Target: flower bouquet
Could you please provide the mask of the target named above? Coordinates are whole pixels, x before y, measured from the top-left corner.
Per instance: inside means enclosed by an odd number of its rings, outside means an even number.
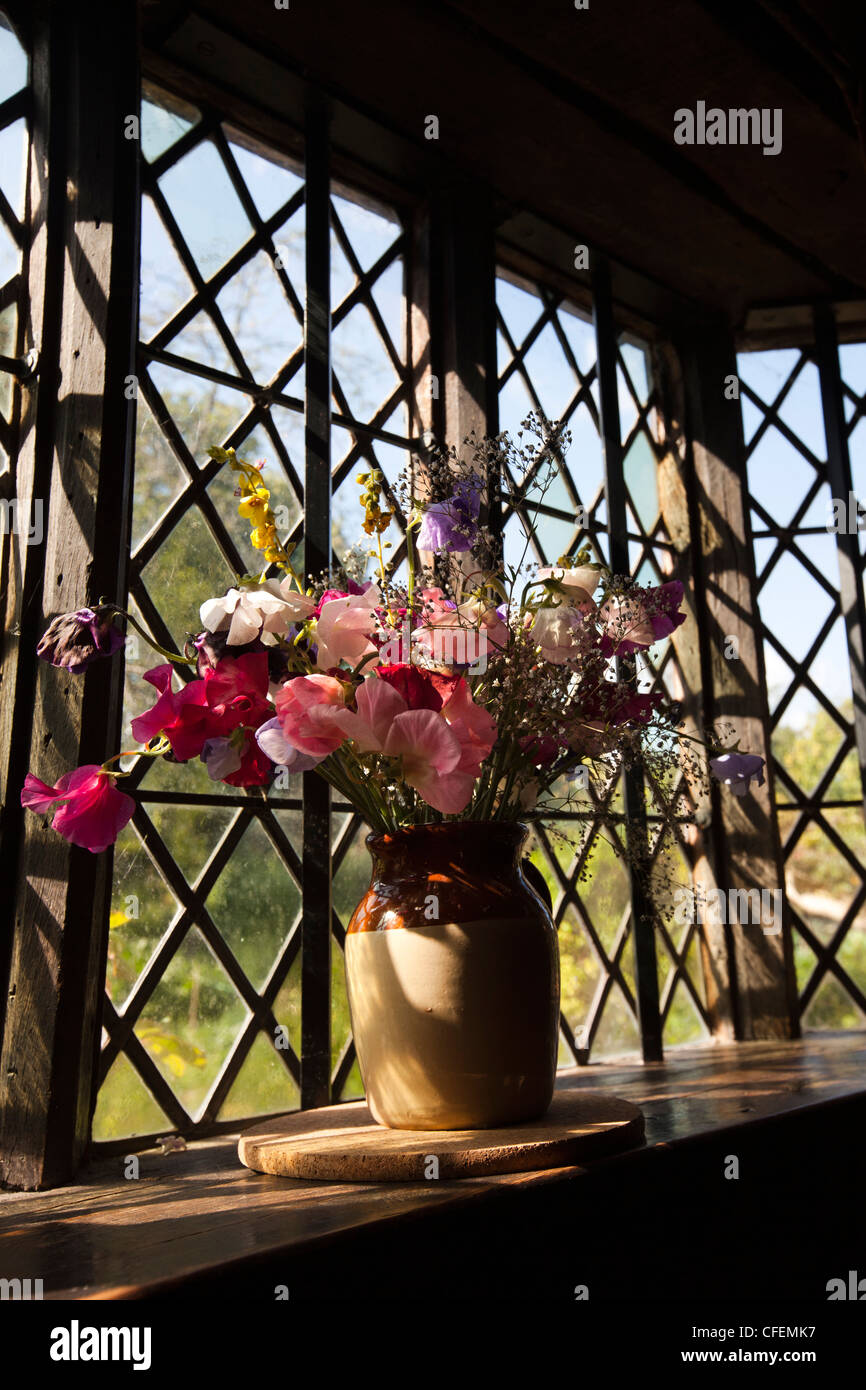
[[[559,816],[607,785],[630,763],[653,764],[655,784],[674,771],[697,766],[694,739],[658,690],[646,688],[635,658],[683,624],[683,585],[675,578],[654,587],[612,574],[585,549],[542,568],[525,561],[504,565],[496,522],[504,499],[519,500],[524,513],[542,499],[570,442],[567,430],[530,415],[514,441],[505,434],[414,458],[392,488],[376,468],[358,476],[365,540],[327,574],[303,576],[280,541],[261,467],[220,448],[209,452],[236,473],[238,508],[265,566],[203,602],[182,653],[164,650],[118,606],[105,600],[51,622],[38,655],[76,675],[123,645],[117,619],[126,617],[165,659],[145,674],[156,700],[131,726],[141,754],[185,763],[199,758],[212,779],[238,787],[266,789],[280,773],[316,772],[354,807],[370,828],[374,883],[349,926],[346,957],[355,1042],[373,1113],[385,1123],[411,1127],[485,1125],[541,1113],[549,1102],[555,1067],[559,985],[555,935],[549,913],[518,867],[528,820]],[[120,753],[103,765],[77,768],[51,786],[28,774],[21,803],[41,814],[56,806],[52,827],[74,844],[96,853],[111,844],[134,812],[134,798],[121,791]],[[762,775],[762,760],[714,742],[707,748],[711,770],[738,795]],[[400,517],[405,533],[405,557],[389,562],[387,534]]]

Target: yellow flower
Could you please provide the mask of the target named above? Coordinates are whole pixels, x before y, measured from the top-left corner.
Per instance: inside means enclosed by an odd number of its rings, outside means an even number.
[[[245,498],[239,503],[238,510],[239,516],[246,519],[253,520],[260,524],[268,510],[266,493],[265,497],[254,495]]]

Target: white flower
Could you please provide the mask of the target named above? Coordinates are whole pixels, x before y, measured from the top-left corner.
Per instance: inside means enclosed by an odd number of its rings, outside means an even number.
[[[315,607],[314,600],[287,587],[287,581],[269,580],[255,588],[231,588],[223,597],[211,599],[200,606],[200,618],[204,628],[213,633],[227,632],[227,646],[240,646],[259,638],[267,645],[275,645],[278,637],[284,635],[291,624],[308,617]]]
[[[583,617],[578,609],[564,603],[554,607],[545,607],[537,611],[532,629],[532,635],[545,660],[558,665],[577,659],[580,655],[583,626]]]
[[[539,568],[536,578],[540,581],[557,581],[564,591],[564,601],[573,604],[591,603],[594,594],[599,582],[600,566],[588,564],[574,568],[565,568],[561,566],[551,566]]]

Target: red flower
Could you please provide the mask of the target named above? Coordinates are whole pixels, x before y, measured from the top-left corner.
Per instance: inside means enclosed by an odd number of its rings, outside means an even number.
[[[273,763],[260,749],[251,731],[247,731],[245,748],[241,756],[241,765],[237,770],[221,779],[225,784],[239,787],[267,785],[271,780],[273,773]]]
[[[55,786],[49,786],[28,772],[21,795],[21,804],[37,813],[47,812],[58,800],[62,803],[51,824],[67,841],[97,854],[112,844],[134,813],[135,805],[133,798],[117,789],[114,776],[98,765],[85,765],[62,776]]]
[[[400,663],[376,667],[377,676],[393,687],[404,699],[409,709],[428,709],[438,712],[451,697],[461,679],[459,674],[445,675],[412,665]]]

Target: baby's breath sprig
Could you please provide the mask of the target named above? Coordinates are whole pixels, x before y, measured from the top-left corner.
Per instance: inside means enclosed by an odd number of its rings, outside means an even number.
[[[239,483],[234,495],[241,499],[238,506],[238,515],[250,523],[250,542],[255,549],[263,552],[265,561],[276,565],[290,575],[299,590],[303,592],[303,587],[291,563],[291,552],[280,542],[277,531],[277,519],[269,504],[270,492],[262,480],[261,473],[263,462],[251,464],[237,456],[234,448],[225,449],[215,446],[208,449],[209,456],[217,462],[228,463],[232,471],[240,475]]]

